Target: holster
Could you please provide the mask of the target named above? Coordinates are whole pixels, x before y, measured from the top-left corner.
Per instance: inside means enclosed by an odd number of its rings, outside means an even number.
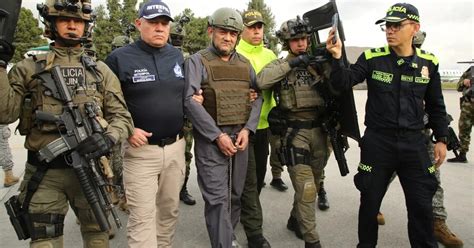
[[[22,209],[21,204],[18,198],[18,195],[15,195],[5,202],[5,206],[11,222],[17,235],[19,240],[25,240],[30,238],[30,230],[31,230],[29,226],[31,222],[30,217],[28,211]]]

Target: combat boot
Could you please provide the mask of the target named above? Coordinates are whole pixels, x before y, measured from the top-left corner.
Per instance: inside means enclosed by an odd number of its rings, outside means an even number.
[[[196,201],[194,199],[189,193],[186,186],[184,184],[180,192],[180,200],[184,202],[185,204],[190,205],[195,205],[196,203]]]
[[[380,211],[377,215],[377,221],[378,225],[385,225],[385,221],[384,216]]]
[[[286,191],[288,188],[288,186],[283,182],[281,178],[274,178],[270,183],[271,186],[278,190],[282,192]]]
[[[258,235],[251,236],[247,238],[248,240],[248,248],[271,248],[271,246],[268,241],[262,234],[258,234]]]
[[[321,181],[318,193],[318,200],[317,198],[318,208],[321,210],[326,210],[329,208],[329,204],[326,191],[325,191],[324,187],[324,183],[322,182]]]
[[[296,218],[290,215],[290,216],[287,223],[287,229],[289,229],[291,231],[295,232],[296,237],[300,238],[299,239],[303,240],[303,235],[299,227],[299,224]]]
[[[19,182],[19,178],[14,176],[12,171],[11,169],[9,170],[4,171],[5,174],[4,179],[4,187],[9,187],[14,185]]]
[[[448,162],[459,163],[466,163],[468,162],[466,157],[466,153],[464,152],[460,152],[459,155],[453,158],[451,158],[447,160]]]
[[[322,248],[321,243],[320,245],[320,241],[318,241],[314,243],[305,242],[305,248]]]
[[[437,241],[443,244],[445,247],[450,248],[459,248],[463,247],[463,241],[459,238],[453,233],[451,232],[446,223],[444,219],[435,218],[434,221],[434,235]]]

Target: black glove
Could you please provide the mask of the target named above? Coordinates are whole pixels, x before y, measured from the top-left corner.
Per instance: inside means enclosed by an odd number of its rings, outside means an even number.
[[[12,58],[14,54],[15,48],[14,46],[5,40],[1,39],[0,40],[0,60],[5,62],[5,67]]]
[[[109,153],[114,143],[110,137],[104,134],[96,133],[94,133],[94,134],[88,137],[84,140],[76,147],[76,151],[80,154],[89,158],[97,158],[106,154]]]
[[[296,57],[289,61],[289,64],[291,68],[300,67],[306,67],[309,65],[311,58],[311,56],[306,54],[303,54]]]

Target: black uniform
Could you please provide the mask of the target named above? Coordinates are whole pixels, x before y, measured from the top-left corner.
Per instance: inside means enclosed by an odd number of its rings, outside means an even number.
[[[133,119],[135,126],[154,134],[148,140],[149,144],[158,144],[163,140],[171,137],[175,137],[182,130],[184,122],[184,109],[183,105],[184,83],[184,73],[182,67],[184,64],[184,60],[179,50],[168,44],[160,48],[151,47],[140,39],[130,45],[116,49],[106,58],[105,62],[117,76],[120,80],[126,102]],[[174,60],[177,63],[170,63]]]
[[[440,77],[438,71],[438,62],[435,56],[417,48],[414,55],[409,57],[398,57],[387,45],[386,47],[368,50],[358,58],[357,63],[346,69],[338,59],[333,62],[332,83],[334,88],[347,89],[367,79],[368,94],[365,123],[367,127],[364,136],[360,142],[361,156],[358,172],[354,178],[355,185],[361,191],[361,202],[359,212],[359,242],[358,247],[376,247],[378,227],[376,217],[389,180],[395,170],[398,174],[405,194],[408,213],[408,229],[411,247],[437,247],[433,232],[432,199],[436,189],[435,166],[431,164],[426,145],[426,139],[422,132],[424,127],[423,118],[425,109],[429,116],[429,124],[433,131],[436,138],[447,137],[446,112],[440,84]]]

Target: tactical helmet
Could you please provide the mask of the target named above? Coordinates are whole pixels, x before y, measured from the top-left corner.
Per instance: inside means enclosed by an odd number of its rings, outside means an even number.
[[[173,22],[172,24],[171,22],[170,33],[171,35],[184,36],[185,34],[185,32],[182,26],[175,22]]]
[[[183,44],[183,43],[185,32],[183,28],[180,24],[173,22],[171,25],[170,30],[171,28],[170,35],[170,42],[173,46],[177,47],[181,47]]]
[[[419,30],[415,35],[413,39],[413,44],[418,47],[421,47],[424,42],[424,41],[426,37],[426,32]]]
[[[308,37],[312,30],[307,21],[297,16],[297,18],[295,19],[291,19],[282,23],[281,27],[280,28],[276,33],[276,35],[279,39],[283,46],[282,49],[284,50],[288,50],[288,41],[291,39]]]
[[[85,32],[85,36],[89,35],[89,25],[93,20],[92,9],[91,4],[91,0],[46,0],[45,3],[37,4],[37,9],[40,15],[44,19],[45,31],[44,36],[54,40],[56,35],[55,34],[54,19],[59,16],[64,17],[69,17],[81,19],[86,22]]]
[[[229,30],[240,32],[243,30],[243,21],[241,15],[235,10],[231,8],[224,8],[226,7],[218,9],[209,17],[208,21],[208,25],[210,26],[217,27]]]
[[[133,43],[133,39],[132,39],[129,37],[122,35],[118,36],[116,36],[113,40],[111,44],[112,48],[112,50],[125,46],[125,45]]]

